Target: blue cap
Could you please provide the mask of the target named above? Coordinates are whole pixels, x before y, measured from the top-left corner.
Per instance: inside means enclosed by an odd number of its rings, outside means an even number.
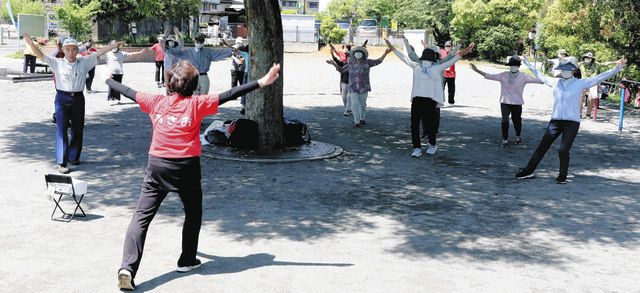
[[[565,63],[560,65],[555,68],[557,70],[576,70],[577,68],[574,64],[570,63]]]
[[[572,56],[573,57],[568,57],[564,59],[564,62],[558,65],[554,70],[574,70],[578,69],[577,62],[576,58]]]

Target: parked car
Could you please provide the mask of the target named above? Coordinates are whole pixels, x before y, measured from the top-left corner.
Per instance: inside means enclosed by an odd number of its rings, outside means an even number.
[[[373,19],[363,19],[365,20],[361,21],[356,31],[357,35],[361,36],[365,35],[372,36],[377,36],[378,34],[378,25],[377,20]]]
[[[351,25],[348,20],[337,20],[336,23],[339,28],[346,31],[349,31],[351,27]]]

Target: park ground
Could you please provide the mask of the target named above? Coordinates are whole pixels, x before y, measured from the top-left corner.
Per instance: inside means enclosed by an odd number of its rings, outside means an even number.
[[[393,56],[372,70],[367,125],[361,129],[353,128],[350,118],[343,116],[338,89],[338,73],[324,62],[326,54],[286,54],[283,67],[285,115],[308,122],[313,139],[342,146],[346,153],[334,159],[282,164],[245,163],[202,158],[204,217],[198,248],[203,267],[185,275],[174,272],[180,249],[180,234],[183,218],[181,203],[176,195],[168,195],[150,228],[141,266],[136,280],[139,292],[606,292],[639,292],[640,218],[640,120],[636,109],[626,113],[623,133],[617,132],[617,106],[606,104],[597,121],[584,120],[572,151],[569,184],[553,184],[558,169],[557,142],[549,151],[532,180],[517,181],[512,178],[532,154],[550,117],[551,90],[541,85],[528,85],[525,92],[523,144],[500,149],[499,84],[484,80],[463,63],[458,66],[456,105],[443,107],[437,156],[410,158],[409,116],[411,80],[410,69]],[[55,126],[50,123],[54,93],[53,82],[11,83],[0,81],[0,185],[4,202],[0,207],[2,262],[0,277],[4,292],[115,292],[124,234],[135,207],[146,164],[151,131],[148,117],[132,102],[110,107],[106,100],[105,67],[99,65],[94,88],[101,92],[86,95],[86,122],[82,165],[72,167],[72,176],[89,182],[89,191],[82,205],[89,216],[67,223],[49,220],[54,204],[45,197],[44,173],[55,173],[54,150]],[[124,83],[141,91],[162,92],[153,85],[154,64],[148,63],[125,64]],[[214,63],[210,74],[214,92],[230,86],[229,60]],[[223,104],[218,115],[207,118],[205,122],[238,118],[239,102]],[[0,65],[18,69],[21,62],[0,57]],[[504,68],[484,64],[481,69],[495,73]]]

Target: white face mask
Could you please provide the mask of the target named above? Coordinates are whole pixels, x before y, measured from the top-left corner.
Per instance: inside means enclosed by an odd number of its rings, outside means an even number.
[[[583,60],[587,63],[590,63],[594,60],[591,58],[586,58]]]
[[[429,67],[433,65],[433,62],[431,61],[426,60],[422,60],[422,65],[423,69],[425,67]]]
[[[573,71],[569,70],[562,70],[561,73],[561,77],[564,79],[569,79],[575,76],[573,76]]]
[[[202,49],[204,47],[204,43],[196,43],[195,46],[197,49]]]
[[[116,48],[112,49],[113,54],[114,53],[117,53],[119,50],[119,48]]]
[[[510,66],[510,71],[511,73],[515,73],[519,72],[519,66]]]
[[[354,55],[355,58],[358,59],[362,59],[363,57],[363,53],[361,52],[355,52]]]

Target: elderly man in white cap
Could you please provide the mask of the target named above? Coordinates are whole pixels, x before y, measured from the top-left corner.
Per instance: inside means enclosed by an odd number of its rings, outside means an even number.
[[[50,66],[56,77],[56,92],[55,103],[57,127],[56,146],[56,158],[59,173],[69,173],[68,163],[78,166],[82,147],[85,106],[85,102],[83,93],[88,72],[97,65],[98,58],[124,42],[122,42],[99,49],[95,54],[78,57],[79,47],[76,41],[70,38],[65,39],[62,45],[64,57],[60,58],[45,55],[33,42],[29,35],[25,33],[24,40],[36,56]],[[67,130],[71,121],[71,140],[70,144]]]

